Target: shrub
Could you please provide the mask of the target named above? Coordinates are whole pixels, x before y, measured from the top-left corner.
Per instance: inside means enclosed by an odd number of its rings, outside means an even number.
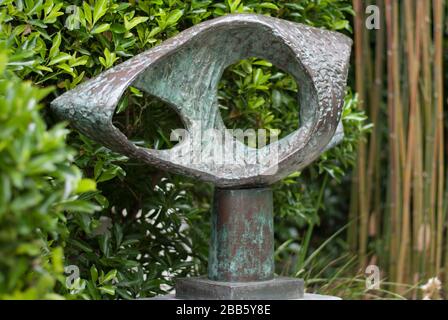
[[[58,282],[63,281],[63,255],[62,246],[53,244],[63,242],[69,234],[66,224],[66,214],[80,215],[84,213],[88,214],[94,211],[96,206],[80,199],[77,194],[95,189],[94,180],[82,179],[80,170],[71,164],[74,158],[74,151],[66,146],[65,141],[68,131],[61,123],[48,130],[39,112],[43,106],[39,103],[52,89],[41,89],[33,87],[30,82],[22,82],[6,71],[7,55],[3,49],[0,54],[0,298],[40,299],[58,297],[52,293]]]

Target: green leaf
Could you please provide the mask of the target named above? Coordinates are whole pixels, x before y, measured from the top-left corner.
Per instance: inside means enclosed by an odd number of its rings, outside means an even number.
[[[80,200],[74,200],[69,202],[61,204],[62,208],[65,210],[75,212],[80,212],[91,213],[101,208],[98,207],[98,206],[92,203],[86,201]]]
[[[272,67],[272,63],[268,61],[264,60],[257,60],[253,62],[254,65],[258,65],[268,67]]]
[[[1,52],[0,53],[0,74],[4,74],[3,73],[6,67],[8,59],[7,55]]]
[[[94,34],[98,34],[106,31],[109,30],[110,26],[110,24],[106,23],[104,24],[102,24],[98,26],[96,26],[92,29],[91,33]]]
[[[31,25],[45,29],[48,27],[45,23],[40,20],[34,19],[32,20],[30,20],[27,22]]]
[[[87,288],[88,292],[92,298],[96,300],[100,300],[101,298],[100,294],[97,289],[94,283],[93,283],[89,281],[87,283]]]
[[[237,11],[239,4],[240,6],[241,0],[227,0],[229,8],[231,13],[235,13],[233,12]]]
[[[76,193],[83,193],[96,190],[96,183],[94,180],[90,179],[81,179],[78,184],[77,188],[76,189]]]
[[[247,74],[251,74],[252,72],[252,64],[251,62],[247,60],[244,60],[241,62],[241,66],[245,73],[246,72]]]
[[[126,29],[123,25],[115,23],[113,23],[110,28],[110,30],[114,33],[121,34],[126,33],[127,30]]]
[[[15,198],[13,202],[11,204],[11,209],[14,211],[25,210],[36,205],[43,200],[43,195],[39,193],[36,191],[30,191],[23,195]]]
[[[109,0],[96,0],[95,3],[93,15],[93,25],[103,16],[104,16],[107,11],[108,1]]]
[[[130,30],[139,24],[145,22],[149,19],[149,17],[145,17],[139,16],[140,17],[135,17],[129,21],[127,19],[125,15],[124,20],[124,25],[126,30],[128,31]]]
[[[76,76],[73,71],[73,68],[72,68],[66,64],[65,63],[63,64],[58,64],[57,67],[58,68],[65,71],[74,77],[75,76]]]
[[[148,38],[152,38],[156,35],[160,33],[162,30],[162,28],[161,28],[158,26],[152,29],[151,30],[150,34],[149,34]]]
[[[53,72],[53,69],[42,65],[40,65],[35,68],[38,70],[39,70],[51,73]]]
[[[109,256],[109,252],[110,236],[109,232],[107,232],[102,235],[101,235],[99,239],[100,249],[103,252],[104,256],[108,257]]]
[[[103,286],[99,287],[99,290],[107,294],[111,295],[115,295],[115,288],[112,286]]]
[[[346,29],[347,31],[350,27],[349,21],[347,20],[338,20],[340,21],[336,21],[333,25],[333,28],[336,30],[341,30]]]
[[[91,8],[89,4],[85,2],[83,2],[83,7],[84,17],[85,19],[89,24],[91,26],[93,25],[92,20],[92,13]]]
[[[182,16],[183,15],[183,11],[178,9],[171,11],[168,16],[166,22],[166,26],[171,26],[177,23],[178,21]]]
[[[268,9],[279,10],[279,7],[273,3],[264,2],[264,3],[259,4],[259,8],[260,7]]]
[[[112,179],[116,177],[122,170],[123,169],[118,166],[113,166],[104,171],[98,179],[97,182],[104,182]]]
[[[101,283],[106,283],[110,281],[111,281],[116,278],[117,274],[117,269],[116,271],[115,269],[110,271],[103,277],[105,278],[103,278]]]
[[[253,83],[255,84],[259,84],[263,75],[263,73],[262,69],[258,68],[257,68],[254,73],[253,78]]]
[[[59,52],[59,47],[61,43],[61,34],[59,31],[53,39],[53,43],[49,53],[49,57],[52,58],[54,58]]]
[[[50,60],[50,63],[47,65],[49,66],[61,63],[62,62],[66,61],[72,58],[73,57],[69,54],[65,53],[61,53],[59,54]]]
[[[128,106],[128,104],[129,100],[127,96],[123,98],[118,105],[116,110],[116,114],[118,114],[124,111]]]
[[[98,271],[96,267],[94,266],[96,265],[92,265],[92,267],[90,269],[91,279],[95,284],[98,279]]]
[[[89,247],[90,246],[86,243],[84,243],[79,240],[73,239],[69,239],[68,242],[73,245],[84,251],[84,252],[91,253],[93,252],[93,249]]]

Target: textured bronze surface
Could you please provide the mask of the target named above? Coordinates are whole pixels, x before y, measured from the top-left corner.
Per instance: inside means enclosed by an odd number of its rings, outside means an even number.
[[[236,282],[269,280],[274,278],[274,240],[273,217],[273,201],[272,190],[268,188],[246,189],[223,189],[215,188],[213,203],[211,245],[210,244],[208,276],[211,280]]]
[[[351,40],[344,35],[262,15],[237,14],[206,21],[184,31],[156,47],[134,57],[67,92],[52,102],[52,107],[59,116],[68,120],[83,133],[113,150],[155,166],[210,182],[221,187],[243,187],[269,185],[295,171],[303,168],[318,157],[320,153],[340,140],[343,131],[340,120],[346,81],[351,44]],[[254,56],[269,60],[275,65],[294,76],[300,87],[299,96],[301,126],[294,132],[279,141],[258,149],[248,147],[235,139],[225,128],[218,109],[217,86],[224,69],[236,61]],[[130,84],[166,102],[179,113],[189,133],[184,140],[170,150],[156,150],[139,147],[130,142],[112,123],[113,114],[122,94]],[[209,133],[212,128],[216,134]]]

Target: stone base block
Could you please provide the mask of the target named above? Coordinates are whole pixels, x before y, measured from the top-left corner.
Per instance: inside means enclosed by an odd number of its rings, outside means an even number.
[[[181,278],[176,280],[176,299],[193,300],[290,300],[303,299],[304,295],[304,282],[302,279],[279,277],[266,281],[240,282],[226,282],[212,281],[205,277],[197,277],[193,278]]]

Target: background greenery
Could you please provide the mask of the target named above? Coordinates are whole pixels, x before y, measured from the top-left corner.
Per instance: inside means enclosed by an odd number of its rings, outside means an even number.
[[[367,140],[359,145],[357,167],[352,180],[349,220],[353,222],[348,229],[348,242],[352,251],[357,252],[360,267],[373,264],[380,266],[382,273],[387,280],[389,289],[409,298],[447,298],[448,282],[448,253],[447,210],[448,206],[447,169],[447,145],[446,96],[448,52],[446,48],[448,33],[446,14],[448,9],[447,2],[443,0],[426,1],[412,0],[352,0],[356,16],[354,20],[354,58],[353,65],[356,72],[355,88],[360,101],[359,108],[366,111],[375,127]],[[365,7],[374,3],[379,9],[377,20],[380,24],[379,30],[368,30],[365,26]]]
[[[48,105],[53,98],[132,56],[159,44],[164,40],[197,23],[230,13],[254,12],[351,34],[350,18],[353,13],[349,2],[336,0],[270,1],[247,0],[199,1],[160,0],[116,1],[2,0],[0,7],[0,298],[68,298],[105,299],[147,297],[168,292],[173,286],[173,277],[205,273],[207,259],[211,186],[145,166],[117,154],[64,127],[50,112]],[[347,191],[349,180],[343,173],[354,164],[356,145],[368,128],[363,113],[356,110],[357,98],[349,89],[346,97],[343,117],[346,137],[338,147],[322,155],[320,159],[304,171],[295,173],[275,186],[277,273],[305,277],[309,290],[357,298],[365,292],[363,280],[358,279],[352,268],[354,257],[349,254],[343,236],[349,199]],[[290,77],[267,62],[254,57],[237,63],[227,69],[220,84],[219,93],[223,116],[228,127],[277,129],[281,136],[294,130],[299,122],[295,94],[300,88]],[[168,148],[170,129],[179,127],[180,121],[164,104],[131,88],[123,96],[114,119],[116,125],[136,143],[155,148]],[[80,271],[80,278],[67,284],[63,266],[76,266]]]

